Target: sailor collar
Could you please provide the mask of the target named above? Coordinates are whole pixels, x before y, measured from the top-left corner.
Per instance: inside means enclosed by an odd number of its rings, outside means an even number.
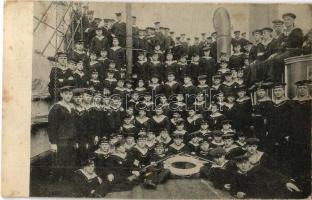
[[[106,158],[108,158],[110,154],[109,150],[108,152],[105,152],[100,149],[100,148],[96,150],[95,153],[101,155],[102,155]]]
[[[204,129],[200,129],[199,132],[202,133],[203,136],[207,135],[207,133],[211,133],[212,132],[208,129],[202,130]]]
[[[180,62],[179,60],[178,65],[181,65],[186,66],[187,64],[187,62]]]
[[[251,99],[247,96],[244,96],[246,97],[236,99],[236,102],[243,102]]]
[[[257,151],[256,150],[255,154],[252,155],[248,154],[247,152],[247,155],[249,155],[249,159],[250,163],[254,165],[258,164],[264,153],[265,152]]]
[[[183,84],[183,87],[190,87],[194,85],[191,83],[187,84]]]
[[[164,63],[170,65],[175,63],[177,62],[173,60],[171,61],[167,61]]]
[[[159,117],[156,115],[151,118],[153,118],[155,122],[159,123],[163,121],[166,117],[165,115],[160,115],[160,117]]]
[[[173,143],[169,146],[177,150],[181,150],[185,145],[184,143],[180,143],[182,144],[180,145],[179,146],[174,143]]]
[[[228,161],[229,160],[225,160],[221,165],[217,164],[214,164],[210,167],[213,168],[224,168]]]
[[[101,109],[103,108],[101,104],[92,104],[91,108],[92,106],[92,108]]]
[[[97,79],[90,79],[90,81],[95,83],[99,83],[101,82]]]
[[[184,134],[182,135],[186,134],[187,131],[185,130],[180,130],[182,131],[176,130],[173,132],[176,134]]]
[[[232,144],[231,146],[226,148],[225,146],[224,149],[226,152],[232,151],[230,150],[234,149],[238,147],[236,144]]]
[[[141,61],[141,60],[136,61],[141,64],[141,65],[145,63],[147,62],[144,60]]]
[[[77,54],[82,54],[86,53],[82,50],[75,49],[74,52],[79,53]]]
[[[210,114],[210,117],[215,118],[223,115],[221,113],[217,111],[217,112]]]
[[[158,86],[160,86],[160,84],[158,83],[152,84],[154,83],[150,83],[149,86],[155,88]]]
[[[272,42],[273,38],[270,38],[266,41],[263,40],[261,43],[265,46],[266,46]]]
[[[200,102],[196,101],[195,100],[194,105],[203,105],[207,102],[204,101],[202,101]]]
[[[136,120],[142,124],[148,121],[150,119],[148,117],[144,116],[144,118],[136,117]]]
[[[159,61],[155,61],[151,60],[150,62],[155,65],[157,65],[161,63]]]
[[[79,170],[88,180],[98,177],[96,173],[95,172],[91,174],[86,173],[83,169],[79,169]]]
[[[197,62],[193,61],[191,63],[196,65],[200,65],[199,64],[198,60]]]
[[[192,145],[195,147],[199,147],[200,146],[200,142],[196,143],[195,143],[191,141],[188,143]],[[200,141],[201,141],[201,140],[200,139]]]
[[[121,47],[119,46],[115,46],[117,47],[111,47],[111,50],[115,51],[119,49],[121,49]]]
[[[73,104],[71,103],[69,103],[67,104],[62,101],[59,101],[57,104],[65,108],[67,108],[65,109],[69,111],[70,114],[72,112],[72,108],[73,110],[75,108]]]
[[[96,60],[92,60],[94,61],[90,61],[90,65],[94,65],[98,63],[98,61]]]
[[[241,146],[245,146],[246,142],[243,142],[237,141],[235,142]]]
[[[234,81],[228,82],[224,81],[223,84],[227,86],[231,86],[235,84],[235,82]]]
[[[212,58],[213,57],[208,56],[204,56],[201,58],[204,58],[208,60]]]
[[[153,147],[157,142],[155,138],[153,140],[149,141],[147,139],[146,144],[146,146],[149,148]]]
[[[84,76],[84,72],[79,70],[75,70],[74,74],[76,74],[80,76],[80,77]]]
[[[196,121],[196,120],[201,118],[199,114],[197,114],[191,117],[187,117],[187,121],[190,123],[191,123],[195,121]]]
[[[208,84],[200,84],[196,87],[203,88],[208,87]]]
[[[125,160],[126,156],[127,158],[127,153],[126,152],[122,154],[117,152],[114,152],[112,155],[116,156],[124,160]],[[121,163],[120,162],[120,164],[121,164]]]
[[[55,67],[57,68],[61,70],[62,70],[63,74],[64,73],[68,70],[68,68],[63,66],[59,64]]]
[[[152,101],[143,101],[143,105],[144,103],[145,105],[150,106],[154,104]]]
[[[130,129],[128,128],[133,128],[136,127],[132,124],[125,124],[124,123],[123,128]]]
[[[230,109],[234,107],[235,104],[233,103],[229,103],[225,102],[224,105]]]
[[[106,57],[99,57],[98,60],[100,61],[104,61],[109,59]]]
[[[297,97],[297,96],[292,99],[300,102],[307,101],[311,100],[311,96]]]
[[[104,39],[105,37],[103,35],[101,36],[96,35],[96,38],[100,40]]]
[[[126,89],[127,88],[117,86],[116,88],[115,86],[115,89],[121,91],[125,91]]]
[[[171,86],[173,86],[174,85],[178,83],[175,81],[169,81],[171,82],[167,81],[165,84]]]
[[[134,89],[137,91],[145,91],[147,89],[143,87],[138,87]]]
[[[283,104],[289,99],[285,97],[284,97],[279,100],[276,99],[272,102],[276,105],[274,106],[278,106]]]
[[[266,96],[261,99],[258,99],[258,102],[273,101],[268,97]]]
[[[221,84],[217,84],[219,85],[212,85],[211,87],[215,89],[218,89],[219,88]]]
[[[134,148],[138,150],[143,156],[147,154],[148,150],[148,148],[144,148],[144,149],[141,148],[137,145],[135,145]]]
[[[220,130],[225,133],[232,132],[236,132],[232,129],[226,130],[222,129]]]
[[[169,135],[165,138],[164,138],[160,136],[157,137],[157,139],[158,141],[163,143],[168,144],[171,140],[170,136]]]

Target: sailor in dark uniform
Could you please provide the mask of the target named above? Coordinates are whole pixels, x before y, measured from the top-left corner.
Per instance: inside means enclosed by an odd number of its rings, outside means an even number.
[[[284,33],[286,37],[282,46],[286,48],[287,49],[283,51],[279,51],[273,58],[269,59],[268,58],[264,64],[263,62],[263,66],[268,65],[270,70],[268,74],[267,80],[272,80],[277,82],[282,80],[282,75],[284,72],[284,68],[285,64],[284,60],[287,58],[297,56],[301,54],[302,53],[303,35],[303,31],[299,28],[295,27],[295,23],[294,22],[296,18],[296,15],[292,13],[285,13],[284,15],[283,13],[283,18],[284,24],[286,28],[285,33]]]
[[[224,93],[225,98],[226,97],[230,95],[235,95],[238,88],[238,84],[237,83],[233,81],[232,74],[230,71],[225,73],[224,72],[225,81],[221,84],[219,88],[220,92]]]
[[[170,176],[170,172],[169,170],[164,168],[163,163],[164,159],[168,158],[167,157],[167,153],[165,152],[165,148],[163,144],[164,143],[157,143],[154,151],[151,155],[150,162],[150,164],[146,171],[145,176],[145,180],[143,186],[148,189],[156,189],[157,185],[165,183],[169,178]]]
[[[113,35],[118,38],[118,39],[120,43],[121,47],[125,47],[126,45],[126,23],[122,22],[122,13],[116,13],[115,12],[117,21],[113,24],[111,30]]]
[[[151,120],[150,118],[146,116],[146,112],[145,109],[139,109],[138,114],[139,115],[135,117],[135,126],[136,126],[138,130],[144,129],[147,130],[149,129],[151,124]]]
[[[170,122],[168,117],[163,114],[163,111],[161,107],[156,107],[155,110],[155,114],[151,119],[151,129],[156,132],[160,132],[163,128],[169,129],[170,127]]]
[[[221,85],[221,78],[223,78],[219,75],[215,75],[214,77],[213,75],[212,84],[210,88],[210,94],[209,92],[210,97],[212,97],[217,94],[218,94],[220,90],[219,89]]]
[[[265,140],[268,129],[268,118],[273,109],[273,103],[271,99],[267,94],[266,90],[269,89],[269,86],[261,84],[258,84],[256,89],[257,101],[255,105],[253,107],[252,120],[254,128],[255,126],[255,131],[256,137],[263,141],[260,145],[260,148],[267,149],[262,145],[266,144]]]
[[[160,79],[158,78],[160,78],[157,74],[153,74],[152,76],[151,74],[151,79],[149,79],[150,81],[147,87],[147,89],[153,97],[153,99],[157,99],[155,98],[160,95],[163,91],[163,85],[159,83]]]
[[[187,105],[188,106],[192,106],[195,101],[196,96],[197,92],[197,90],[196,86],[193,85],[191,77],[189,75],[185,75],[184,78],[184,83],[181,87],[181,91],[182,91],[185,97],[185,101]]]
[[[137,127],[132,123],[135,122],[131,120],[131,117],[133,117],[133,115],[126,114],[124,117],[124,122],[122,126],[121,127],[122,134],[126,135],[127,134],[133,133],[137,133],[138,131]]]
[[[78,62],[76,66],[77,66],[76,70],[73,73],[73,75],[75,83],[75,87],[80,88],[84,88],[88,87],[89,83],[89,77],[84,68],[84,65],[82,60]]]
[[[109,68],[110,60],[108,58],[108,54],[107,49],[102,49],[100,53],[100,58],[99,56],[98,60],[102,66],[100,67],[102,68],[98,68],[99,76],[99,78],[102,82],[105,79],[106,75],[107,72]]]
[[[203,139],[200,133],[198,132],[195,132],[191,133],[189,137],[190,137],[190,141],[187,144],[187,152],[191,154],[192,155],[196,155],[196,154],[200,149],[200,144]]]
[[[177,64],[176,60],[173,60],[173,55],[171,51],[168,51],[166,55],[166,59],[164,63],[164,77],[167,78],[169,74],[169,73],[173,73],[176,77],[177,75],[178,77]],[[168,79],[165,80],[168,81]]]
[[[192,57],[192,60],[188,67],[187,72],[188,76],[189,74],[196,85],[197,85],[198,82],[197,81],[198,76],[202,73],[201,67],[199,61],[200,58],[198,54],[194,54]]]
[[[186,152],[187,149],[186,146],[183,141],[184,135],[182,134],[177,133],[173,135],[173,143],[169,145],[168,150],[168,154],[170,155],[174,155],[182,152]]]
[[[292,180],[286,176],[279,173],[273,170],[263,167],[260,165],[255,166],[250,163],[248,156],[244,155],[235,158],[236,161],[237,171],[231,180],[231,194],[237,198],[288,198],[295,197],[291,195],[299,194],[298,193],[300,190]]]
[[[96,53],[92,52],[90,54],[90,59],[87,66],[87,71],[89,76],[91,76],[91,74],[94,70],[98,71],[101,67],[101,63],[99,62],[98,62]]]
[[[131,151],[131,150],[136,144],[135,140],[136,134],[137,133],[127,133],[129,134],[125,134],[125,147],[127,152]]]
[[[214,129],[219,129],[221,128],[221,124],[222,122],[225,118],[225,116],[221,113],[219,112],[217,104],[213,104],[213,102],[210,106],[210,112],[211,112],[209,116],[208,117],[209,126],[213,129],[216,130]]]
[[[206,47],[202,49],[204,54],[199,61],[199,63],[201,70],[201,74],[202,74],[207,76],[207,80],[208,84],[211,84],[212,82],[212,76],[215,74],[216,70],[215,62],[217,62],[211,57],[210,56],[210,47]]]
[[[125,145],[123,141],[119,141],[114,144],[115,148],[115,150],[110,157],[108,162],[112,165],[111,166],[109,173],[113,174],[114,178],[114,180],[112,184],[113,190],[121,191],[126,190],[131,190],[135,185],[135,180],[139,176],[139,172],[135,170],[132,170],[131,165],[132,167],[132,158],[128,152],[126,150]]]
[[[212,132],[209,128],[209,125],[207,121],[205,120],[201,120],[200,127],[201,128],[197,131],[195,132],[198,132],[203,139],[203,140],[210,141],[208,142],[212,141],[213,137]]]
[[[212,157],[213,163],[203,166],[200,170],[201,177],[205,178],[212,182],[214,187],[218,189],[224,189],[226,184],[230,184],[231,182],[232,175],[234,171],[235,167],[233,162],[228,160],[225,158],[226,152],[222,147],[218,147],[214,149],[212,149],[208,154]]]
[[[295,137],[296,129],[295,127],[297,122],[296,117],[296,111],[295,102],[285,97],[285,84],[281,83],[276,83],[273,88],[274,101],[273,108],[268,119],[268,133],[266,136],[266,140],[268,146],[267,151],[272,157],[278,161],[285,170],[285,173],[291,173],[295,163],[292,163],[289,161],[294,160],[292,156],[294,152],[292,149],[292,143]]]
[[[114,77],[115,71],[111,70],[108,70],[107,75],[107,76],[103,81],[103,87],[108,89],[111,93],[116,86],[117,84],[117,79]]]
[[[142,169],[148,165],[150,161],[151,151],[147,148],[146,141],[146,135],[144,134],[139,134],[139,139],[138,137],[137,143],[129,152],[129,157],[132,170],[137,171],[142,171]],[[138,174],[141,175],[143,174]]]
[[[244,64],[244,58],[245,54],[242,52],[241,51],[241,44],[238,43],[233,45],[233,49],[234,53],[230,56],[229,61],[229,68],[237,69],[243,66]]]
[[[179,120],[176,124],[176,129],[171,133],[175,134],[179,134],[183,135],[183,139],[185,144],[189,141],[189,131],[188,133],[185,129],[185,123],[182,119],[180,122]]]
[[[153,130],[149,129],[146,134],[146,145],[149,151],[150,151],[154,150],[155,146],[156,146],[157,142],[156,138],[155,133]]]
[[[175,74],[173,72],[169,72],[167,78],[168,81],[164,83],[164,87],[163,85],[164,90],[164,94],[169,98],[173,95],[174,95],[179,92],[180,88],[180,84],[175,80]]]
[[[100,51],[104,49],[108,49],[110,45],[108,40],[109,39],[104,36],[103,35],[102,28],[96,28],[96,36],[92,38],[90,45],[90,52],[95,53],[99,58],[100,54]]]
[[[222,136],[223,142],[224,140],[224,145],[223,147],[226,153],[225,156],[228,160],[230,160],[234,157],[238,155],[240,155],[244,152],[245,152],[242,148],[235,144],[234,140],[235,134],[234,132],[228,132]]]
[[[148,61],[147,68],[148,72],[147,74],[148,76],[147,80],[151,80],[152,76],[156,75],[157,76],[158,76],[160,81],[162,82],[163,80],[163,68],[162,64],[159,60],[159,57],[157,53],[152,53],[151,59],[149,63]]]
[[[222,137],[223,133],[219,130],[215,130],[212,132],[213,138],[213,140],[211,142],[211,146],[212,148],[223,147],[224,145],[224,140],[223,142]]]
[[[191,133],[192,133],[199,130],[200,128],[200,124],[202,120],[202,115],[197,112],[193,109],[191,108],[188,112],[188,117],[186,119],[186,130]]]
[[[55,57],[57,58],[56,66],[52,68],[49,77],[50,77],[50,81],[48,85],[49,89],[49,92],[52,97],[52,98],[56,98],[58,99],[59,97],[57,93],[58,89],[64,86],[64,84],[68,84],[68,78],[73,75],[72,74],[70,70],[68,69],[67,64],[67,56],[66,54],[62,52],[58,52]]]
[[[144,55],[144,51],[143,53],[142,51],[138,53],[138,58],[134,65],[134,70],[133,74],[137,80],[141,79],[145,81],[147,84],[148,80],[148,63],[147,65],[146,57]]]
[[[97,70],[92,70],[91,73],[91,77],[89,81],[89,87],[93,88],[94,90],[102,92],[104,88],[103,89],[103,85],[102,83],[99,79],[99,74]]]
[[[295,134],[292,142],[293,144],[294,161],[295,165],[293,174],[295,174],[295,178],[300,184],[303,190],[303,195],[307,195],[311,191],[311,187],[309,187],[309,183],[310,179],[307,177],[311,177],[311,170],[308,169],[311,162],[310,151],[311,153],[311,142],[310,144],[311,138],[310,132],[311,124],[311,97],[309,94],[309,86],[311,83],[311,81],[306,80],[296,81],[296,87],[297,95],[293,99],[296,103],[295,109],[296,113],[296,125]]]
[[[222,113],[226,116],[227,119],[233,120],[234,118],[235,104],[236,104],[235,100],[235,96],[233,95],[228,95],[226,98],[226,100],[224,104]]]
[[[100,198],[105,196],[110,190],[111,183],[110,182],[114,179],[111,175],[108,180],[104,180],[100,178],[97,174],[95,170],[95,165],[93,160],[88,159],[83,163],[82,168],[74,172],[74,174],[72,178],[73,182],[73,195],[76,197],[93,197]]]
[[[178,112],[181,116],[183,118],[187,117],[186,116],[187,105],[186,104],[184,101],[184,97],[183,93],[180,92],[176,94],[176,102],[174,102],[171,106],[172,112]]]
[[[233,126],[236,130],[240,130],[245,132],[249,128],[251,121],[251,114],[252,110],[251,99],[246,94],[247,91],[245,90],[247,89],[245,85],[240,85],[237,92],[238,98],[236,99],[236,103],[234,109],[234,116]]]
[[[111,60],[116,64],[116,68],[119,70],[124,67],[126,60],[125,49],[119,46],[119,39],[117,38],[113,38],[112,46],[109,50],[108,48],[108,58]]]
[[[75,115],[74,106],[71,102],[73,96],[72,87],[70,86],[63,86],[60,90],[61,101],[60,101],[54,105],[49,112],[48,117],[48,133],[49,139],[51,146],[52,151],[56,153],[55,159],[53,159],[52,167],[55,174],[54,175],[61,180],[64,178],[68,178],[69,172],[72,172],[76,164],[75,151],[74,149],[78,141],[76,141],[77,137],[76,127],[75,120]]]
[[[222,127],[221,132],[224,134],[226,134],[230,132],[234,132],[236,131],[232,129],[232,121],[230,120],[223,120],[222,123]]]
[[[112,175],[113,174],[109,174],[110,168],[110,166],[109,159],[112,152],[108,139],[105,137],[101,139],[100,140],[98,144],[99,148],[94,151],[94,159],[96,168],[96,172],[103,180],[108,179],[108,175]]]
[[[75,110],[75,121],[76,133],[77,146],[75,147],[79,148],[77,150],[77,158],[76,156],[77,161],[76,162],[77,166],[80,166],[81,162],[80,157],[81,151],[83,144],[81,143],[84,132],[83,133],[84,127],[83,119],[84,115],[84,108],[82,102],[84,90],[83,88],[77,88],[73,89],[73,102]]]
[[[209,153],[212,149],[210,145],[209,141],[205,140],[203,140],[200,142],[200,146],[198,152],[197,151],[196,155],[201,158],[210,160],[212,159],[210,155],[209,154]]]
[[[198,114],[201,114],[203,118],[206,117],[205,114],[209,106],[209,100],[208,102],[209,98],[208,100],[209,96],[208,93],[198,93],[196,97],[196,101],[194,103],[194,110],[198,112],[200,113]]]
[[[145,87],[145,81],[142,79],[138,79],[137,82],[137,87],[133,90],[136,92],[140,95],[144,95],[147,91],[147,89]]]
[[[86,63],[87,59],[87,55],[84,49],[83,43],[85,42],[81,40],[75,43],[75,49],[71,52],[70,59],[76,62],[83,61],[84,65]]]
[[[160,131],[159,136],[156,137],[156,140],[160,143],[161,143],[165,146],[166,150],[168,146],[172,143],[172,139],[169,134],[167,129],[164,128]]]
[[[245,134],[241,131],[237,131],[236,133],[237,139],[235,142],[236,144],[244,150],[245,150],[246,144],[246,138]]]

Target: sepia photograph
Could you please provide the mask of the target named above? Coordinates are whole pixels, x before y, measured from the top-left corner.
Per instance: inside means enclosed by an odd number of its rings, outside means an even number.
[[[311,198],[311,118],[312,82],[312,4],[195,3],[157,3],[74,1],[34,1],[33,6],[32,49],[31,96],[30,145],[29,197],[74,197],[132,199],[299,199]]]

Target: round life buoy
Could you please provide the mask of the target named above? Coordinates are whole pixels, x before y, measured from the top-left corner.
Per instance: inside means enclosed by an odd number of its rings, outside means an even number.
[[[190,176],[199,173],[200,169],[203,165],[204,162],[193,157],[189,156],[178,155],[173,157],[172,157],[164,161],[164,168],[168,169],[173,174],[179,176]],[[176,165],[181,163],[185,163],[188,167],[184,168],[181,168]]]

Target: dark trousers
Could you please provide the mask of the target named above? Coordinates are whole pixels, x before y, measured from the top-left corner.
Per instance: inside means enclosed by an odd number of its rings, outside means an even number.
[[[59,140],[57,144],[57,152],[53,155],[52,160],[52,173],[58,178],[70,178],[73,172],[73,171],[77,169],[76,162],[76,157],[77,155],[75,147],[75,142],[72,140]]]

